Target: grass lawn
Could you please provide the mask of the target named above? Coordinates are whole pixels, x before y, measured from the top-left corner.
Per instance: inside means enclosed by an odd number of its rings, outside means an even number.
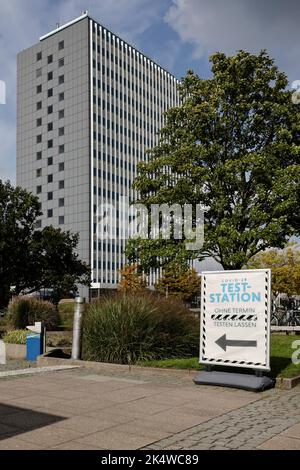
[[[275,377],[293,377],[300,374],[300,364],[297,365],[292,363],[291,357],[295,349],[292,348],[292,343],[297,340],[300,340],[300,336],[294,335],[272,334],[271,337],[271,371],[268,375]],[[200,365],[196,356],[195,358],[179,359],[169,359],[143,362],[141,365],[151,367],[153,367],[187,369],[195,369],[200,370],[204,367]],[[214,369],[225,371],[229,369],[225,367],[216,367]],[[236,372],[245,372],[245,368],[240,370],[237,368]],[[300,342],[297,348],[300,349]],[[232,368],[230,368],[231,372]]]

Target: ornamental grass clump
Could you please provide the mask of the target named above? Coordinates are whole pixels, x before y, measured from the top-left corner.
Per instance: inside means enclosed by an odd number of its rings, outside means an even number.
[[[24,297],[15,297],[8,305],[8,317],[9,325],[14,329],[25,329],[27,325],[32,325],[37,321],[43,322],[48,330],[55,330],[59,323],[59,317],[57,309],[50,301],[44,301],[31,297],[22,296]]]
[[[185,357],[191,357],[198,354],[199,334],[198,322],[191,315],[188,309],[181,302],[163,299],[151,294],[131,294],[127,293],[104,299],[91,305],[84,318],[82,358],[86,360],[125,364],[148,360]]]

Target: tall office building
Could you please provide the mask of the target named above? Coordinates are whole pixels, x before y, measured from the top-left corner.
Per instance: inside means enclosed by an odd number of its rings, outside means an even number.
[[[158,141],[157,131],[163,126],[163,114],[168,108],[179,104],[176,78],[143,54],[94,20],[85,12],[81,16],[41,37],[37,44],[19,53],[18,58],[17,89],[17,184],[39,196],[43,213],[38,225],[42,228],[48,225],[80,233],[78,251],[81,259],[88,263],[92,270],[92,293],[97,294],[100,289],[116,288],[119,278],[119,270],[125,262],[124,251],[125,243],[117,222],[114,239],[100,239],[98,235],[99,223],[99,206],[108,203],[117,206],[119,198],[123,196],[133,197],[131,185],[137,173],[137,163],[147,159],[146,150],[156,145]]]

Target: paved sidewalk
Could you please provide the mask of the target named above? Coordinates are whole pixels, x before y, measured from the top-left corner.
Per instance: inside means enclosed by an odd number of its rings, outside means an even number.
[[[34,375],[0,378],[0,449],[140,449],[198,449],[221,448],[231,449],[246,448],[300,448],[300,388],[289,391],[272,390],[259,394],[238,390],[213,387],[195,386],[192,381],[193,374],[187,372],[139,370],[131,371],[117,370],[113,367],[103,372],[85,369],[41,373]]]

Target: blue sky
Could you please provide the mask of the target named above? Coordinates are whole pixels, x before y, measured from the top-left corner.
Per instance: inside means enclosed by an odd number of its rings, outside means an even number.
[[[288,75],[290,81],[300,79],[299,41],[300,5],[299,0],[101,0],[0,0],[0,80],[5,81],[7,88],[6,105],[0,105],[0,179],[9,179],[15,183],[15,139],[16,77],[16,56],[17,52],[36,43],[39,37],[55,28],[57,22],[64,23],[80,15],[83,10],[88,9],[91,16],[158,62],[180,79],[190,67],[203,77],[209,76],[210,70],[208,56],[219,49],[233,55],[237,49],[243,49],[255,52],[266,47],[278,64]]]

